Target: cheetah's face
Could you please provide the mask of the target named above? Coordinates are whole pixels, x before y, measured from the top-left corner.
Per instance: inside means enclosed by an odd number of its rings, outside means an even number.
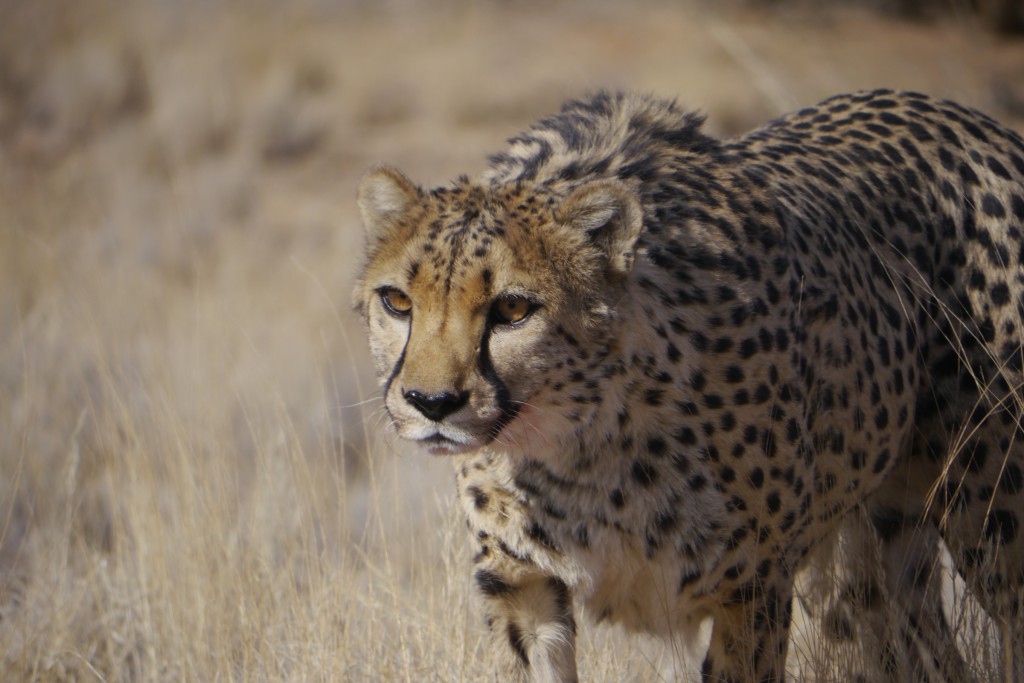
[[[399,436],[422,443],[435,453],[463,453],[495,441],[507,444],[515,439],[510,424],[529,422],[536,438],[549,439],[543,432],[559,414],[571,421],[580,420],[579,406],[563,405],[549,396],[559,370],[566,375],[565,360],[577,354],[579,345],[609,344],[614,335],[608,301],[629,270],[642,220],[639,202],[625,186],[606,180],[585,185],[563,200],[525,186],[489,188],[464,181],[453,188],[424,193],[394,169],[384,168],[369,173],[360,185],[359,203],[367,233],[367,261],[355,293],[355,304],[368,325],[372,353],[389,416]]]

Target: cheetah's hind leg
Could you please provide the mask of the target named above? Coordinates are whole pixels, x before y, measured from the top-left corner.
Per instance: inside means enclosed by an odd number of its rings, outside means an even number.
[[[854,670],[834,671],[826,680],[956,683],[975,680],[955,643],[955,638],[944,613],[941,592],[941,548],[936,530],[929,524],[920,525],[920,511],[887,506],[883,491],[872,511],[862,508],[852,512],[844,522],[830,563],[810,569],[815,573],[809,580],[818,586],[809,597],[813,603],[824,603],[819,609],[812,604],[810,611],[820,616],[820,632],[831,655],[843,660],[840,666],[852,666]]]

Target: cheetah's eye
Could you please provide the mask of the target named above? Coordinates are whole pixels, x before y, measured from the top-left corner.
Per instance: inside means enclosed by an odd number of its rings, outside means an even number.
[[[385,287],[378,290],[382,303],[389,312],[397,316],[403,317],[407,316],[411,313],[412,305],[411,299],[403,292],[397,289],[389,287]]]
[[[492,313],[495,323],[513,325],[523,322],[537,308],[536,304],[526,297],[513,294],[506,294],[497,299],[492,306]]]

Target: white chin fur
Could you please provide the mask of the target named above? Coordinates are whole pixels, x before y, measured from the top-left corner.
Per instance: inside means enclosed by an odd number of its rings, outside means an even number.
[[[406,429],[399,429],[399,435],[404,439],[415,442],[434,455],[455,455],[470,452],[481,447],[485,443],[458,429],[453,429],[450,425],[438,424],[408,426]]]

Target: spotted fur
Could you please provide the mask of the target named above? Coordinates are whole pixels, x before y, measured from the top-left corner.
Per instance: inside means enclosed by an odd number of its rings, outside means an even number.
[[[389,167],[370,172],[359,188],[368,252],[354,301],[365,317],[389,415],[397,433],[451,457],[470,528],[479,544],[474,573],[505,674],[540,681],[576,680],[574,600],[599,620],[663,636],[689,632],[707,616],[715,621],[702,672],[706,681],[781,681],[784,675],[795,571],[843,522],[882,559],[882,577],[852,571],[847,604],[866,609],[880,590],[906,614],[898,657],[881,647],[881,670],[892,677],[965,675],[927,579],[938,545],[937,528],[968,584],[1002,629],[1007,679],[1024,677],[1021,612],[1024,589],[1022,398],[1024,307],[1024,141],[973,109],[916,94],[879,91],[833,97],[736,139],[716,140],[702,132],[702,118],[667,101],[605,92],[570,104],[513,139],[482,177],[426,192]],[[512,321],[503,310],[529,311]]]

